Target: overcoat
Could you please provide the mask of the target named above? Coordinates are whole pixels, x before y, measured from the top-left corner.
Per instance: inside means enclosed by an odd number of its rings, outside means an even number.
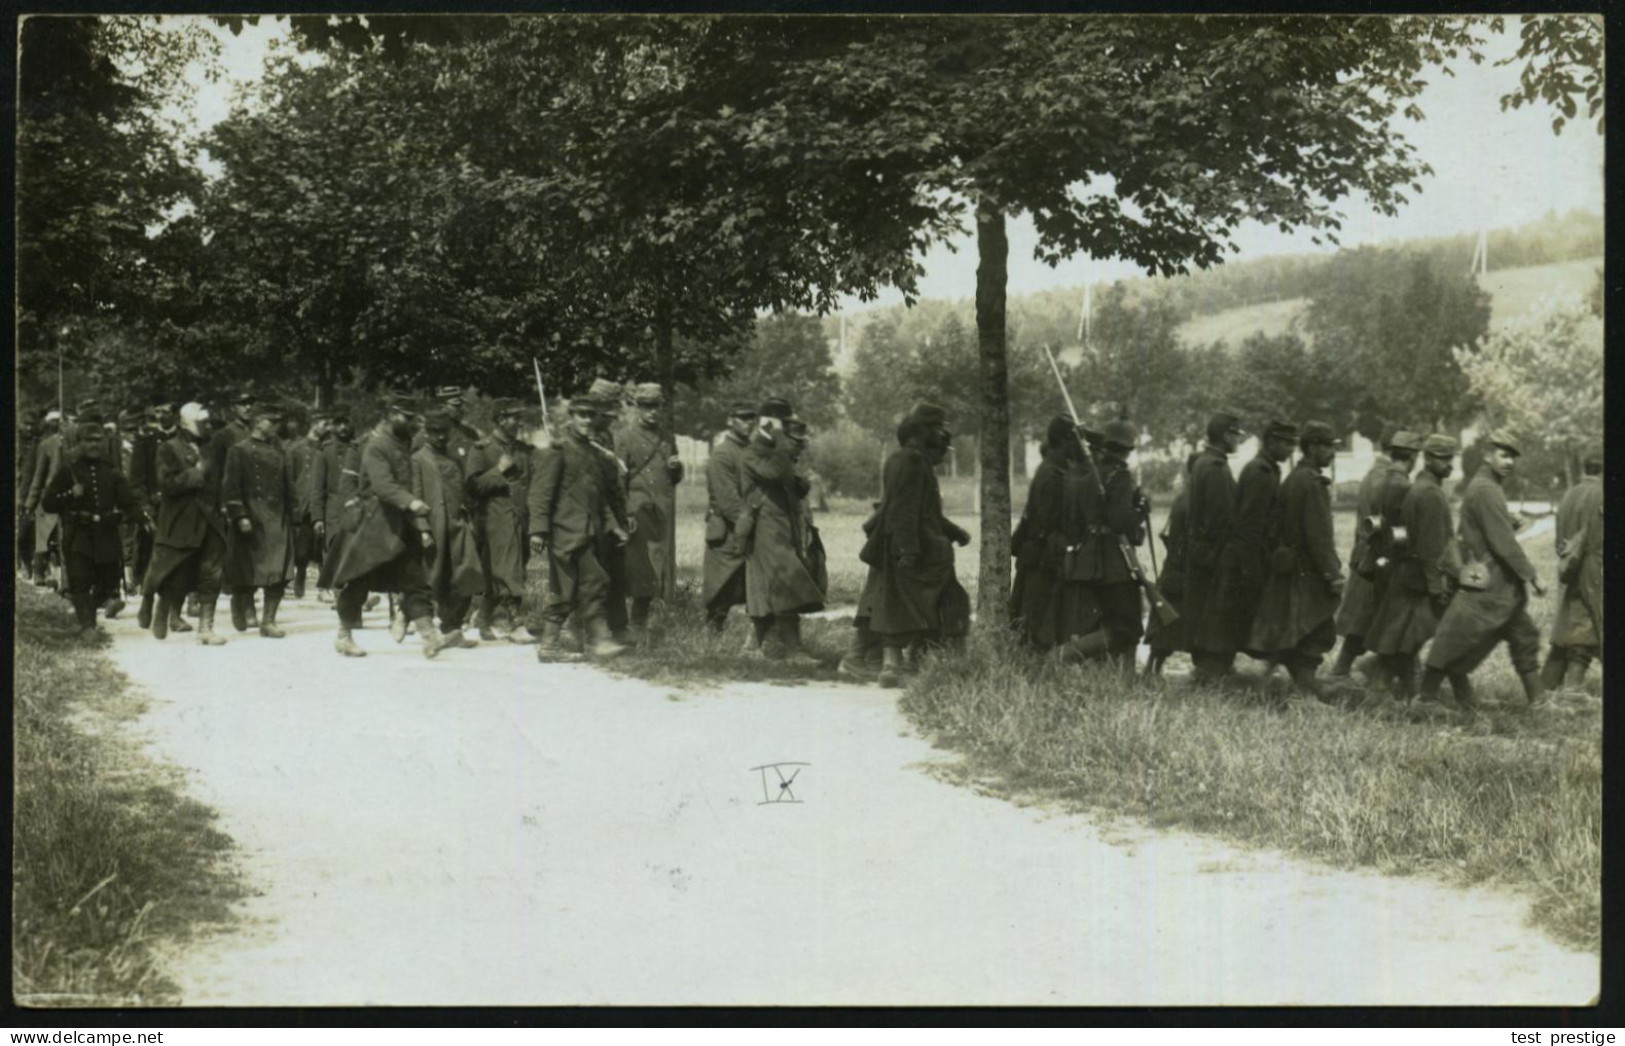
[[[228,554],[226,575],[229,584],[252,587],[280,585],[294,577],[293,483],[287,455],[275,441],[251,437],[233,443],[227,450],[221,486],[221,499],[232,525],[228,530]],[[240,532],[240,522],[247,519],[253,529],[247,534]]]
[[[122,471],[104,460],[96,460],[73,454],[58,471],[45,490],[41,505],[60,517],[62,529],[61,548],[63,556],[80,555],[102,564],[122,562],[121,523],[139,513],[139,503]],[[76,483],[83,491],[77,496],[72,492]]]
[[[42,503],[43,493],[62,465],[64,437],[61,432],[54,432],[41,439],[36,447],[27,503],[34,506],[35,534],[35,555],[47,553],[56,534],[59,523],[57,515],[45,509]]]
[[[427,517],[413,514],[409,509],[414,499],[408,444],[381,430],[366,437],[361,447],[355,499],[345,509],[340,535],[330,560],[331,587],[337,588],[368,574],[406,554],[418,555],[422,547],[420,534],[429,528]]]
[[[673,550],[668,543],[668,522],[675,514],[677,485],[685,474],[681,463],[667,465],[675,451],[672,443],[653,429],[638,424],[618,430],[614,436],[614,450],[627,469],[627,515],[636,525],[626,546],[627,594],[634,598],[653,598],[663,596],[666,575],[673,569]]]
[[[1186,596],[1188,589],[1189,484],[1175,497],[1161,536],[1164,543],[1166,555],[1161,565],[1158,587],[1180,616],[1171,624],[1163,625],[1155,614],[1150,615],[1147,624],[1147,643],[1155,654],[1164,655],[1187,649],[1186,626]]]
[[[165,588],[165,580],[211,538],[224,546],[227,522],[220,500],[221,475],[210,467],[207,445],[186,431],[178,431],[174,436],[160,444],[156,453],[157,512],[154,530],[154,547],[145,586],[157,590]]]
[[[1573,583],[1562,586],[1552,624],[1551,641],[1553,645],[1563,647],[1597,647],[1601,645],[1603,614],[1602,565],[1603,488],[1599,477],[1587,476],[1567,492],[1559,505],[1556,522],[1556,537],[1558,550],[1567,549],[1578,540],[1578,554],[1581,558],[1579,578]]]
[[[883,473],[884,492],[875,533],[871,539],[879,575],[871,606],[870,629],[881,636],[931,633],[947,637],[964,636],[969,626],[969,597],[955,576],[953,540],[965,537],[964,531],[944,516],[938,479],[921,451],[904,446],[888,456]],[[904,566],[903,557],[912,557],[912,566]]]
[[[464,539],[469,524],[464,509],[465,478],[462,461],[449,453],[441,454],[426,444],[411,455],[411,488],[414,495],[429,506],[428,525],[434,544],[425,554],[425,567],[430,586],[437,599],[444,600],[450,596],[467,597],[483,593],[483,576],[474,542]],[[458,561],[459,552],[470,554],[470,562]],[[456,589],[452,589],[453,579],[463,579]]]
[[[1195,634],[1191,637],[1194,649],[1224,653],[1247,649],[1252,623],[1262,591],[1272,544],[1271,526],[1276,517],[1276,504],[1281,483],[1280,466],[1261,452],[1242,468],[1235,490],[1235,509],[1228,535],[1219,551],[1202,616],[1194,620]],[[1195,523],[1200,487],[1193,491],[1192,514]]]
[[[1300,462],[1281,484],[1272,530],[1278,548],[1291,550],[1274,556],[1271,566],[1280,565],[1285,569],[1271,569],[1263,584],[1247,647],[1264,654],[1291,651],[1305,638],[1332,619],[1339,605],[1335,585],[1342,577],[1341,564],[1335,548],[1330,498],[1331,479],[1306,460]]]
[[[1012,551],[1016,563],[1009,612],[1011,623],[1030,641],[1042,649],[1058,643],[1057,628],[1058,602],[1064,579],[1067,540],[1062,527],[1063,480],[1068,462],[1064,454],[1046,446],[1043,450],[1043,459],[1034,473]]]
[[[1457,534],[1463,563],[1481,562],[1488,566],[1488,585],[1482,591],[1463,588],[1456,594],[1439,625],[1428,655],[1429,666],[1448,666],[1483,649],[1527,603],[1526,584],[1537,576],[1534,568],[1517,539],[1501,482],[1488,466],[1481,466],[1463,493]]]
[[[1236,481],[1229,468],[1226,451],[1210,443],[1198,455],[1191,468],[1188,486],[1189,497],[1188,567],[1182,616],[1185,625],[1187,642],[1192,649],[1206,649],[1200,643],[1208,618],[1217,611],[1209,608],[1219,564],[1220,552],[1229,540],[1235,519]],[[1231,652],[1234,648],[1226,646],[1217,648],[1220,652]]]
[[[805,557],[808,543],[800,501],[808,491],[805,478],[797,475],[789,438],[758,432],[743,457],[744,504],[739,523],[745,548],[746,612],[754,618],[815,612],[822,609],[824,595]]]
[[[526,508],[533,465],[531,445],[519,440],[508,441],[499,433],[493,433],[475,446],[469,453],[466,493],[486,577],[486,595],[501,598],[522,599],[525,594],[525,569],[528,558]],[[504,453],[511,462],[506,471],[498,468]]]
[[[1335,621],[1336,631],[1341,636],[1365,636],[1378,602],[1374,578],[1365,577],[1360,570],[1374,539],[1380,535],[1380,528],[1373,526],[1371,520],[1380,515],[1379,491],[1391,462],[1380,455],[1360,482],[1356,500],[1357,519],[1354,543],[1350,553],[1348,578]]]
[[[353,440],[342,440],[335,436],[323,443],[314,457],[308,496],[312,522],[320,521],[324,524],[327,545],[331,546],[341,525],[345,500],[353,494],[353,476],[349,492],[344,481],[347,464],[358,448]]]
[[[740,516],[744,509],[744,493],[743,459],[747,441],[730,431],[713,448],[706,466],[708,503],[703,571],[703,601],[708,606],[733,583],[745,565],[744,542],[737,529]]]
[[[1383,655],[1414,655],[1433,635],[1438,625],[1439,609],[1447,604],[1456,582],[1446,574],[1444,558],[1452,540],[1452,514],[1448,498],[1437,477],[1424,469],[1406,490],[1397,521],[1407,532],[1406,545],[1397,552],[1364,640],[1368,649]]]
[[[554,556],[565,557],[583,548],[597,545],[617,522],[612,491],[598,449],[579,436],[568,434],[538,454],[533,478],[528,489],[527,518],[530,534],[544,538]]]

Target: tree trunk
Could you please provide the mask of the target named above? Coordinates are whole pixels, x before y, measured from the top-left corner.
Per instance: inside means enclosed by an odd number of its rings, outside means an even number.
[[[669,307],[662,305],[657,318],[657,362],[658,380],[664,393],[660,428],[675,452],[674,400],[675,396],[675,378],[674,337]],[[667,515],[665,538],[668,562],[663,581],[663,597],[668,606],[676,597],[676,511]]]
[[[997,204],[984,197],[978,202],[977,217],[978,264],[975,297],[981,403],[978,447],[981,536],[977,600],[977,618],[984,627],[1001,625],[1006,620],[1007,598],[1011,582],[1010,541],[1011,512],[1009,479],[1010,453],[1008,374],[1006,347],[1006,298],[1008,243],[1004,212]]]
[[[325,409],[333,406],[334,392],[334,384],[331,361],[324,354],[319,369],[316,402],[317,409]]]
[[[1026,440],[1024,434],[1017,432],[1011,434],[1009,442],[1011,459],[1011,474],[1013,481],[1027,478],[1026,457]]]

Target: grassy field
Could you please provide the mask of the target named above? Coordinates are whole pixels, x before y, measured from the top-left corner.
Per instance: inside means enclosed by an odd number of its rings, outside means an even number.
[[[158,945],[227,918],[228,905],[243,894],[225,858],[233,844],[213,826],[214,812],[182,795],[177,777],[145,759],[134,744],[108,728],[140,714],[144,707],[102,651],[72,640],[72,615],[62,599],[21,585],[16,601],[14,752],[15,756],[13,974],[17,1002],[24,1006],[172,1005],[180,1001],[157,961]]]

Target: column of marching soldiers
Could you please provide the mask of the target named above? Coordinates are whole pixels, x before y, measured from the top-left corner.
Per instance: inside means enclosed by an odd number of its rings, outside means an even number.
[[[352,633],[386,593],[393,640],[417,631],[426,658],[482,640],[534,643],[541,662],[612,658],[648,636],[651,605],[666,594],[676,561],[669,534],[684,466],[660,425],[664,390],[650,382],[633,388],[629,422],[625,387],[601,379],[567,403],[566,419],[535,446],[526,437],[518,400],[495,400],[492,432],[483,436],[465,420],[462,390],[443,386],[427,405],[400,394],[386,398],[376,426],[357,437],[348,408],[317,411],[243,395],[132,410],[104,421],[99,403],[85,400],[71,419],[50,411],[25,433],[18,488],[21,571],[71,600],[81,637],[98,637],[97,612],[113,619],[139,591],[138,623],[156,638],[194,630],[201,645],[223,645],[214,614],[224,592],[235,631],[282,639],[277,615],[288,586],[301,599],[314,568],[318,599],[335,605],[337,654],[366,656]],[[1341,440],[1325,422],[1265,424],[1257,455],[1234,474],[1229,461],[1247,435],[1234,411],[1212,416],[1161,535],[1168,556],[1156,580],[1139,565],[1151,515],[1128,462],[1140,434],[1124,419],[1095,428],[1064,416],[1051,421],[1014,540],[1010,624],[1032,649],[1134,673],[1139,646],[1150,647],[1145,673],[1158,676],[1172,653],[1188,651],[1197,683],[1224,684],[1241,653],[1285,671],[1305,699],[1336,700],[1316,674],[1342,636],[1331,678],[1349,682],[1357,657],[1372,654],[1363,703],[1421,700],[1468,712],[1476,705],[1469,675],[1504,641],[1531,706],[1556,686],[1577,684],[1601,652],[1602,446],[1584,454],[1585,478],[1566,493],[1556,518],[1560,590],[1545,667],[1528,607],[1547,587],[1521,546],[1502,486],[1520,453],[1510,436],[1491,434],[1455,518],[1444,487],[1460,451],[1454,438],[1393,430],[1358,492],[1356,541],[1346,560],[1335,550],[1329,468]],[[828,586],[826,555],[808,503],[807,426],[783,398],[734,405],[708,463],[702,600],[709,627],[722,632],[732,606],[746,607],[748,653],[807,665],[818,661],[801,644],[800,618],[824,608]],[[961,645],[971,626],[970,599],[956,578],[954,550],[971,536],[945,516],[936,471],[952,441],[943,409],[919,403],[901,419],[859,557],[869,570],[840,674],[900,687],[927,650]],[[526,608],[526,567],[533,555],[544,561],[549,585],[534,634]]]

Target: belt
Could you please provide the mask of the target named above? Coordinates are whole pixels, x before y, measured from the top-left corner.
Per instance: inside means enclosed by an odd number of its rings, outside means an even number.
[[[113,523],[122,520],[122,513],[116,509],[106,513],[96,513],[83,511],[71,510],[61,513],[61,517],[64,521],[80,524]]]

